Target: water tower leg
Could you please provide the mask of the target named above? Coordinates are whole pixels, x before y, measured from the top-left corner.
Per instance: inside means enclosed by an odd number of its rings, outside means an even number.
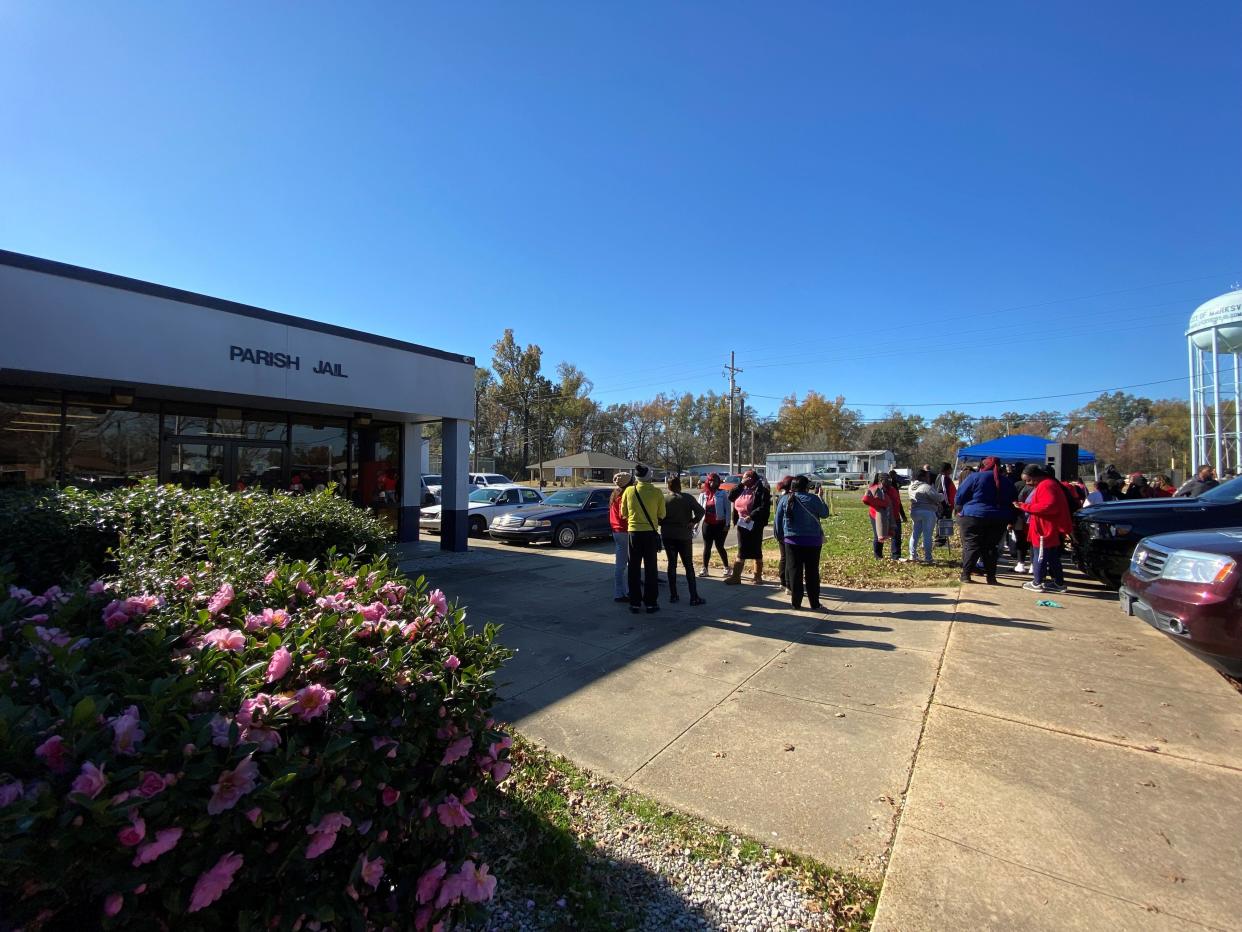
[[[1218,476],[1222,473],[1222,448],[1220,402],[1218,334],[1218,330],[1214,327],[1212,333],[1213,369],[1213,402],[1214,406],[1213,423],[1214,456],[1213,464]]]
[[[1198,438],[1197,420],[1198,412],[1196,397],[1198,389],[1195,364],[1195,346],[1192,338],[1188,336],[1187,340],[1188,356],[1189,388],[1190,418],[1190,438],[1189,457],[1190,463],[1187,467],[1187,472],[1193,468],[1193,463],[1196,457]]]

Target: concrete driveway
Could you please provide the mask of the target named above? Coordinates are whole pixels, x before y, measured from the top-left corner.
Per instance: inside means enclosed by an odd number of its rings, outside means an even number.
[[[611,601],[611,544],[568,551],[508,548],[485,541],[464,557],[444,560],[435,553],[404,563],[470,606],[470,621],[503,623],[501,640],[518,652],[506,670],[499,713],[526,735],[577,762],[687,811],[873,880],[885,879],[876,929],[1239,928],[1242,891],[1233,881],[1242,858],[1242,698],[1218,675],[1136,619],[1124,617],[1101,591],[1059,597],[1064,609],[1037,608],[1035,594],[1010,586],[894,592],[825,590],[826,613],[794,612],[775,587],[725,587],[718,577],[700,581],[707,605],[695,608],[665,603],[656,616],[634,615]]]

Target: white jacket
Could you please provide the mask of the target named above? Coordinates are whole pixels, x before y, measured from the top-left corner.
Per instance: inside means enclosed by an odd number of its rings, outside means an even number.
[[[945,495],[926,482],[916,481],[912,482],[908,489],[910,508],[911,512],[918,510],[938,510],[945,501]]]

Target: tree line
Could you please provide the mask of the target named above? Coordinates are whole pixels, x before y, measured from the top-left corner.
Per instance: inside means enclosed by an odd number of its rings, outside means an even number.
[[[1007,412],[994,416],[975,416],[950,409],[930,419],[895,407],[870,420],[839,396],[832,398],[814,390],[785,397],[774,417],[757,417],[744,392],[736,399],[732,414],[738,463],[763,463],[769,452],[857,449],[892,449],[902,466],[951,461],[961,447],[1011,434],[1029,434],[1076,443],[1124,471],[1185,472],[1190,430],[1188,402],[1177,399],[1155,400],[1120,392],[1105,393],[1072,411]],[[591,397],[594,386],[588,375],[569,361],[558,364],[553,378],[543,372],[543,352],[537,344],[519,345],[511,328],[494,344],[491,368],[476,368],[477,417],[473,441],[474,454],[493,461],[498,472],[523,476],[529,465],[589,449],[672,469],[728,459],[730,407],[727,393],[660,393],[648,400],[601,404]]]

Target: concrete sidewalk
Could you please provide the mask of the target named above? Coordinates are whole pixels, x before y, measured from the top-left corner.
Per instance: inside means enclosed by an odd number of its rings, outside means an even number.
[[[1125,617],[1101,590],[1057,597],[1065,609],[1044,608],[1010,576],[1004,586],[920,591],[825,591],[826,614],[793,611],[776,587],[725,587],[718,577],[700,582],[707,605],[691,609],[684,601],[649,617],[611,603],[611,545],[570,550],[504,548],[486,541],[468,562],[428,560],[423,568],[431,581],[469,605],[471,622],[502,622],[501,640],[518,652],[506,669],[499,712],[531,738],[582,764],[684,810],[884,884],[875,929],[1242,929],[1242,697],[1215,672],[1136,619]]]
[[[424,566],[430,580],[469,605],[471,622],[502,621],[501,640],[518,652],[505,669],[499,712],[528,737],[594,770],[692,813],[877,881],[882,872],[954,609],[955,591],[862,594],[824,590],[831,613],[794,612],[775,585],[726,587],[719,576],[698,582],[708,604],[690,609],[683,579],[679,605],[669,605],[663,589],[661,613],[636,615],[612,602],[611,545],[573,550],[499,548],[484,541],[493,558],[470,566]]]
[[[1065,609],[1035,607],[1039,596],[1016,587],[965,587],[951,630],[873,928],[879,932],[966,928],[1041,929],[1242,929],[1242,697],[1221,676],[1137,619],[1123,616],[1111,594],[1055,596]]]

